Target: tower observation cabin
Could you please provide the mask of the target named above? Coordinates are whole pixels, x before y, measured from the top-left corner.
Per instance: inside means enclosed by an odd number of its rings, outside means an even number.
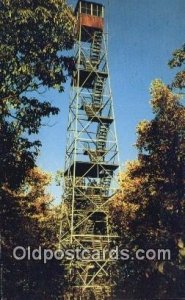
[[[75,11],[75,13],[78,18],[79,22],[82,26],[86,26],[88,29],[92,31],[92,29],[98,29],[103,31],[104,23],[104,6],[100,4],[94,2],[82,1],[78,1]],[[87,35],[86,38],[88,38]]]

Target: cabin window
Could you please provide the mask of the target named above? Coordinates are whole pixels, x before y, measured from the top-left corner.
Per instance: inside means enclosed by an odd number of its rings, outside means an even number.
[[[81,13],[95,16],[100,17],[104,18],[103,17],[103,9],[102,5],[97,4],[93,3],[93,4],[89,2],[83,2],[82,0],[81,5]]]
[[[91,3],[83,2],[81,4],[81,13],[87,14],[91,15]]]
[[[95,16],[102,17],[102,6],[97,4],[93,4],[93,15]]]

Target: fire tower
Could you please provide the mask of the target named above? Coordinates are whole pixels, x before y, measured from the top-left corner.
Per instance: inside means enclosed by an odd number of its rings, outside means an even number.
[[[117,238],[111,227],[108,205],[117,189],[118,149],[115,128],[113,105],[107,61],[106,34],[104,31],[104,6],[93,2],[83,1],[78,1],[75,11],[75,15],[77,19],[77,24],[76,33],[77,37],[74,49],[75,61],[75,68],[72,79],[67,132],[67,142],[65,162],[64,181],[64,194],[62,206],[62,216],[60,238],[60,248],[77,248],[90,251],[98,250],[102,253],[111,249],[113,241]],[[100,257],[89,257],[84,260],[75,259],[67,261],[66,278],[67,289],[64,299],[88,300],[95,299],[111,299],[111,290],[114,283],[111,275],[113,263],[110,257],[105,254]]]

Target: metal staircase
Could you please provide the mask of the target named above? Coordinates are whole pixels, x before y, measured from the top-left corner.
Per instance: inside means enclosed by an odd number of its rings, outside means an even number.
[[[87,116],[91,119],[95,117],[100,113],[100,109],[99,106],[92,104],[86,104],[88,105],[84,105],[84,109],[86,112]]]
[[[103,35],[102,31],[95,31],[93,37],[93,41],[91,46],[90,55],[90,61],[93,67],[94,66],[98,66],[100,62],[101,48],[102,43]]]
[[[85,68],[85,69],[89,70],[93,68],[95,68],[96,69],[100,63],[101,57],[101,47],[102,43],[103,35],[101,31],[95,31],[93,35],[92,42],[90,50],[90,56],[88,57],[87,58],[83,51],[81,54],[81,61]]]
[[[92,197],[92,201],[96,209],[98,208],[98,209],[102,206],[103,202],[102,204],[102,199],[101,195],[96,195]]]
[[[104,177],[101,182],[102,182],[102,186],[104,187],[105,191],[105,195],[108,195],[109,194],[109,190],[111,185],[112,175],[113,174],[109,173],[105,175],[108,175]]]
[[[103,186],[104,184],[105,189],[109,189],[110,187],[111,182],[112,178],[112,176],[110,173],[109,175],[105,177],[103,181]]]
[[[105,76],[101,74],[97,74],[95,81],[93,92],[93,104],[99,106],[101,106],[102,102],[103,88],[104,88]]]
[[[109,128],[109,124],[104,124],[100,123],[98,127],[96,139],[97,141],[97,150],[105,150],[106,146],[107,137]]]

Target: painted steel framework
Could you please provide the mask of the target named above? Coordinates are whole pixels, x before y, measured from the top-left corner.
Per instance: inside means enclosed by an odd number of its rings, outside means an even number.
[[[117,189],[118,151],[112,98],[107,58],[106,35],[104,31],[104,6],[92,2],[82,1],[78,1],[75,13],[77,18],[77,38],[74,49],[75,57],[75,69],[73,73],[69,110],[69,115],[67,131],[67,142],[65,162],[64,183],[64,194],[62,206],[62,214],[60,238],[60,248],[72,248],[86,250],[92,253],[101,253],[101,257],[90,257],[85,260],[71,260],[66,262],[66,284],[68,283],[64,299],[111,299],[111,289],[114,284],[111,276],[112,270],[114,264],[108,254],[117,236],[113,231],[111,227],[108,205]],[[89,10],[83,12],[84,7]]]

